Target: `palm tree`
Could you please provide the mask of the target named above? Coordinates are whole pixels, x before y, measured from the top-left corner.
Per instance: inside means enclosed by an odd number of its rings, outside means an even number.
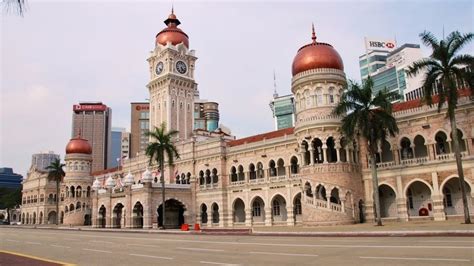
[[[49,170],[48,175],[48,180],[50,181],[54,181],[56,184],[56,225],[59,225],[59,206],[60,190],[59,188],[65,174],[63,167],[66,165],[61,163],[59,159],[55,159],[50,165],[45,168]]]
[[[162,226],[165,230],[165,190],[164,173],[165,155],[169,165],[173,165],[174,161],[174,158],[179,158],[178,152],[172,141],[173,136],[179,132],[175,130],[166,131],[166,124],[163,122],[159,128],[155,127],[154,131],[146,132],[146,135],[152,138],[152,142],[150,142],[146,149],[146,154],[149,158],[149,166],[155,161],[159,167],[160,173],[160,180],[162,187]]]
[[[4,10],[8,12],[11,9],[13,9],[18,15],[23,16],[23,14],[26,8],[26,4],[25,0],[2,0],[0,3],[2,5],[3,5]]]
[[[373,197],[375,208],[375,214],[378,226],[382,225],[380,209],[380,204],[378,186],[378,181],[376,167],[376,155],[378,151],[378,143],[383,143],[389,134],[392,138],[399,131],[395,119],[392,115],[392,105],[389,99],[395,99],[398,95],[395,93],[384,90],[380,91],[373,96],[373,82],[370,77],[361,85],[351,80],[347,91],[343,93],[340,101],[333,112],[337,115],[343,115],[341,130],[344,135],[350,140],[359,135],[368,141],[368,150],[372,174],[373,188]]]
[[[474,39],[474,33],[461,34],[459,31],[452,32],[444,39],[440,41],[430,32],[426,31],[420,34],[421,39],[424,44],[432,49],[432,54],[427,58],[414,62],[408,69],[408,75],[413,76],[417,75],[425,71],[423,84],[424,98],[429,105],[433,105],[432,96],[435,92],[436,88],[439,97],[438,108],[438,113],[446,101],[447,103],[447,115],[450,121],[452,134],[453,145],[462,195],[465,223],[471,224],[467,201],[465,184],[460,151],[459,138],[456,122],[455,111],[457,107],[458,91],[463,84],[467,84],[474,91],[474,72],[460,70],[467,66],[474,71],[474,56],[467,54],[459,54],[461,49]],[[438,79],[440,85],[435,88],[435,84]]]

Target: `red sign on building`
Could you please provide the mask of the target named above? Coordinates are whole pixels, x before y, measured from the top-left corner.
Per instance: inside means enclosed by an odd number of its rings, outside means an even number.
[[[107,108],[107,106],[102,104],[96,104],[94,105],[73,105],[73,111],[105,111]]]

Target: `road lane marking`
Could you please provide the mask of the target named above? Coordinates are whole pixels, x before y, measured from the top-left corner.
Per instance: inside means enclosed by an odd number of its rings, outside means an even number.
[[[79,239],[65,238],[63,238],[63,239],[63,240],[70,241],[82,241]]]
[[[6,239],[6,241],[13,242],[19,242],[21,241],[9,239]]]
[[[472,261],[468,259],[464,259],[446,258],[416,258],[398,257],[358,257],[364,259],[368,259],[395,260],[410,260],[429,261],[448,261],[463,262],[467,262]]]
[[[264,252],[260,252],[254,251],[256,252],[250,252],[248,253],[255,254],[273,255],[291,256],[301,256],[312,257],[316,257],[319,255],[311,254],[307,254],[289,253],[280,253]]]
[[[84,248],[81,250],[90,251],[96,252],[107,253],[114,253],[110,251],[100,250],[90,249]]]
[[[72,247],[67,246],[64,246],[51,244],[50,246],[55,247],[64,248],[68,249]]]
[[[207,264],[220,265],[235,266],[241,265],[239,264],[234,264],[224,263],[216,262],[204,261],[200,261],[201,264]]]
[[[100,243],[111,244],[115,244],[113,242],[105,241],[92,240],[88,242]]]
[[[191,248],[179,247],[175,249],[185,250],[196,251],[202,251],[219,252],[223,252],[224,250],[217,249],[213,249],[197,248]]]
[[[428,240],[424,241],[420,241],[418,242],[429,243],[439,243],[437,242],[444,243],[469,243],[474,244],[474,241],[465,241],[449,240]]]
[[[153,245],[138,244],[127,244],[127,246],[136,246],[147,247],[156,248],[159,246]]]
[[[173,258],[171,257],[167,257],[155,256],[140,254],[128,254],[131,256],[144,257],[151,258],[164,259],[169,260],[173,260]]]
[[[39,245],[42,243],[34,242],[25,241],[26,244]]]

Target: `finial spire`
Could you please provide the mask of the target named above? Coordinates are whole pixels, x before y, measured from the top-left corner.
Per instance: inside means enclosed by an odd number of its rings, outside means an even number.
[[[78,137],[81,138],[82,128],[79,128]]]
[[[312,36],[313,44],[316,44],[316,36],[315,32],[314,23],[312,23]]]
[[[274,91],[273,96],[274,98],[278,97],[278,94],[276,88],[277,87],[276,82],[276,77],[275,70],[273,71],[274,87]]]
[[[174,14],[174,5],[172,4],[171,14]]]

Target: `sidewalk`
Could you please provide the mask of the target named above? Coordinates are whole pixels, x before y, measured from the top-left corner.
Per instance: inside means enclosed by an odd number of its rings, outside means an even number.
[[[243,235],[266,236],[275,236],[330,237],[371,237],[390,236],[395,237],[418,236],[463,236],[474,237],[474,224],[462,224],[462,220],[452,220],[436,222],[423,220],[425,221],[395,222],[384,222],[384,225],[379,227],[371,223],[330,226],[311,226],[313,227],[299,226],[290,227],[284,226],[258,227],[248,228],[243,227],[237,228],[210,228],[199,231],[182,231],[178,229],[169,229],[165,230],[151,229],[129,229],[125,228],[121,229],[111,228],[93,228],[89,226],[82,226],[70,227],[62,225],[57,227],[55,225],[19,226],[5,226],[10,228],[41,229],[49,229],[79,231],[92,232],[90,231],[111,232],[161,234],[179,234],[183,235],[194,234],[217,235]]]

